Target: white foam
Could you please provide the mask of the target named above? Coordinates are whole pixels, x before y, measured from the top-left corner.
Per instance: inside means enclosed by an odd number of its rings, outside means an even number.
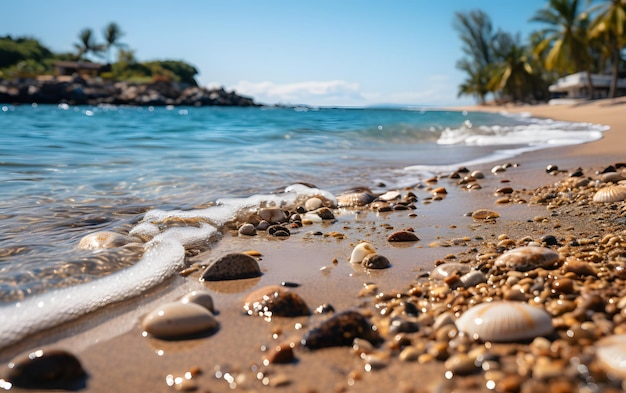
[[[316,196],[325,198],[336,206],[336,198],[329,192],[296,184],[285,189],[283,193],[268,195],[257,195],[245,198],[220,199],[217,205],[204,209],[186,211],[180,210],[152,210],[146,213],[142,222],[129,232],[136,234],[147,232],[155,237],[145,244],[145,252],[142,258],[133,266],[91,282],[57,290],[27,298],[23,301],[0,306],[0,348],[13,344],[36,332],[73,320],[107,305],[132,298],[163,282],[182,268],[184,263],[185,248],[201,245],[205,245],[219,234],[219,228],[237,218],[261,207],[269,206],[286,207],[305,202],[305,198]],[[156,223],[167,223],[168,219],[188,219],[192,225],[172,227],[159,234]]]

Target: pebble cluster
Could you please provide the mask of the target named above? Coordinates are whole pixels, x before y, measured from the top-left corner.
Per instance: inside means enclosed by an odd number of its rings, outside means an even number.
[[[580,169],[568,172],[549,165],[545,172],[556,177],[554,183],[534,190],[516,189],[506,181],[491,194],[493,206],[468,213],[465,219],[484,226],[498,223],[506,204],[519,204],[545,208],[545,215],[533,217],[515,227],[515,236],[505,232],[489,238],[478,232],[466,237],[438,241],[430,247],[455,246],[463,250],[434,262],[432,272],[417,275],[404,289],[383,292],[371,281],[354,297],[360,301],[352,309],[335,311],[333,305],[323,304],[313,310],[289,283],[260,287],[242,296],[242,318],[261,317],[268,319],[316,316],[321,322],[302,331],[297,339],[287,339],[265,350],[259,366],[275,368],[294,363],[301,352],[319,351],[326,347],[347,346],[362,366],[349,375],[353,384],[362,373],[376,373],[394,363],[439,364],[443,373],[415,391],[571,392],[617,392],[626,387],[626,369],[623,360],[626,356],[626,193],[624,164],[615,164],[590,174]],[[312,197],[290,211],[271,207],[262,208],[240,221],[230,223],[240,236],[263,236],[288,239],[294,229],[335,219],[336,209],[370,209],[379,213],[417,210],[418,196],[411,190],[392,190],[378,196],[368,190],[353,190],[337,197],[337,206],[322,197]],[[220,334],[211,292],[192,292],[180,300],[158,306],[141,320],[145,336],[174,341]],[[262,275],[255,253],[233,253],[196,267],[196,271],[204,268],[199,280],[235,280]],[[438,182],[470,192],[481,192],[484,173],[461,168],[451,174],[426,180],[429,197],[422,200],[423,205],[442,200],[449,192]],[[83,381],[86,374],[72,354],[52,352],[68,366],[45,366],[56,372],[36,371],[53,378],[38,377],[47,389],[62,386],[59,381]],[[393,268],[393,263],[367,242],[359,242],[346,252],[345,262],[367,269]],[[41,356],[14,360],[0,383],[20,384],[24,374],[42,368]],[[201,388],[195,381],[201,370],[195,369],[182,376],[169,375],[165,382],[174,389],[192,391]],[[279,387],[295,383],[286,373],[268,373],[257,377],[264,386]],[[408,228],[388,234],[387,242],[420,242],[415,230]],[[489,176],[502,176],[516,164],[494,166]],[[551,223],[555,234],[535,233],[536,223]],[[342,234],[327,234],[341,240]]]

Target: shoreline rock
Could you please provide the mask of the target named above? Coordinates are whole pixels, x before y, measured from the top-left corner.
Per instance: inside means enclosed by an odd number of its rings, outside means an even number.
[[[180,106],[237,106],[241,107],[260,106],[252,98],[238,95],[234,92],[228,92],[222,88],[210,89],[173,82],[158,81],[144,84],[121,81],[105,81],[97,79],[91,79],[87,80],[80,77],[57,77],[45,80],[35,79],[0,79],[0,103],[7,104],[57,104],[66,103],[72,105],[98,105],[161,106],[173,105]]]

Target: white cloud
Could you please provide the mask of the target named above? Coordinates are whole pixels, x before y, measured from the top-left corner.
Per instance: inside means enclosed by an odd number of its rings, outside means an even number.
[[[340,80],[333,80],[331,81],[314,81],[280,84],[267,81],[265,82],[259,82],[241,81],[231,88],[239,94],[253,97],[256,102],[268,104],[282,103],[285,104],[301,104],[325,106],[347,106],[362,105],[366,103],[366,99],[359,90],[359,84]]]

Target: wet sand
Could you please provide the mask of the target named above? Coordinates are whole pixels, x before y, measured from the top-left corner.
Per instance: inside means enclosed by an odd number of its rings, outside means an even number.
[[[357,310],[374,321],[383,323],[386,306],[392,297],[403,298],[439,263],[445,260],[473,261],[486,242],[497,243],[505,233],[510,239],[531,238],[536,241],[548,234],[565,239],[573,236],[588,237],[604,234],[607,228],[596,228],[585,215],[585,207],[571,206],[567,213],[556,216],[542,204],[518,203],[531,200],[535,188],[565,179],[569,172],[581,166],[588,177],[610,164],[626,161],[626,99],[599,101],[572,106],[480,107],[460,109],[520,112],[529,112],[536,116],[611,125],[602,140],[574,147],[563,147],[531,153],[509,160],[518,165],[496,175],[489,170],[499,162],[468,169],[482,171],[487,177],[478,181],[481,189],[465,190],[453,179],[445,178],[407,190],[418,195],[417,209],[379,213],[366,208],[334,210],[336,220],[294,229],[290,237],[283,239],[272,238],[263,233],[253,237],[241,237],[230,231],[209,251],[191,258],[188,263],[208,261],[230,252],[256,250],[263,254],[259,261],[263,274],[260,278],[223,282],[201,283],[198,271],[187,277],[176,277],[166,285],[138,299],[108,307],[88,317],[41,334],[0,353],[3,363],[14,354],[47,345],[69,349],[80,359],[89,376],[83,392],[130,391],[176,391],[167,382],[168,375],[182,377],[186,371],[194,374],[190,386],[201,392],[253,391],[318,392],[347,391],[371,392],[388,391],[411,392],[446,391],[486,391],[482,373],[446,379],[444,360],[404,362],[398,359],[399,345],[390,334],[379,349],[381,367],[369,372],[365,361],[346,347],[308,351],[296,345],[294,363],[264,365],[265,350],[281,343],[299,343],[304,333],[328,317],[324,315],[290,318],[273,317],[269,322],[259,317],[245,315],[242,306],[243,298],[255,288],[287,282],[300,284],[292,290],[300,295],[312,310],[329,303],[336,311]],[[214,335],[192,339],[168,341],[142,336],[141,318],[157,306],[197,289],[207,289],[212,292],[220,328]],[[392,262],[391,269],[369,270],[347,263],[353,247],[365,239]],[[389,243],[386,236],[396,231],[411,228],[421,240],[408,243]],[[501,214],[497,220],[478,222],[465,214],[481,208],[491,209]],[[511,186],[515,191],[516,203],[495,204],[500,197],[493,193],[502,186]],[[448,193],[439,200],[433,200],[431,190],[437,187],[445,187]],[[376,290],[364,297],[362,292],[365,284],[376,284]],[[545,169],[547,165],[557,165],[563,172],[548,174]],[[408,333],[403,340],[418,342],[420,333]],[[521,375],[516,383],[521,384],[526,379]],[[425,326],[429,324],[424,316],[420,321]],[[514,344],[507,351],[518,350]],[[520,386],[509,391],[523,391]]]

